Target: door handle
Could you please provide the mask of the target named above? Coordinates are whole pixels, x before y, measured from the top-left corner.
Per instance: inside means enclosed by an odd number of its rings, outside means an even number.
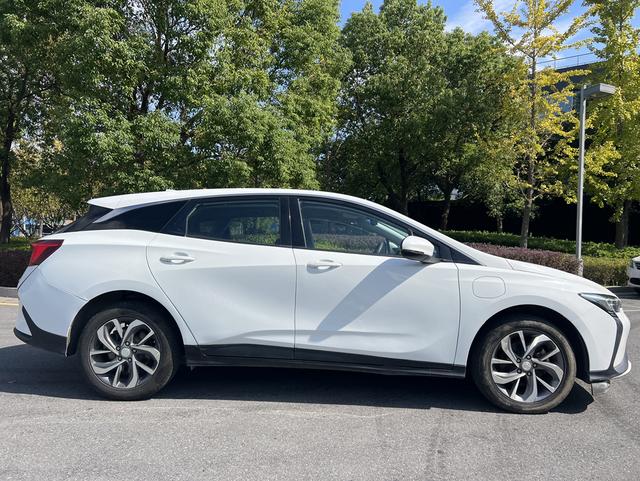
[[[322,259],[324,260],[312,261],[307,264],[307,267],[314,269],[323,270],[327,270],[341,267],[342,263],[335,261],[327,259]]]
[[[195,261],[195,258],[188,255],[188,254],[181,252],[177,252],[173,254],[160,257],[160,262],[169,265],[180,265]]]

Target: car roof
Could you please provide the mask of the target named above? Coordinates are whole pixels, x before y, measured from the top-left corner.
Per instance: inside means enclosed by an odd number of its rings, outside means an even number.
[[[163,191],[127,194],[96,198],[89,200],[88,204],[112,209],[116,209],[177,200],[227,196],[260,195],[285,195],[318,196],[324,198],[334,198],[340,200],[347,200],[365,205],[371,203],[363,199],[343,194],[319,191],[308,190],[253,188],[223,188],[220,189],[167,190]]]

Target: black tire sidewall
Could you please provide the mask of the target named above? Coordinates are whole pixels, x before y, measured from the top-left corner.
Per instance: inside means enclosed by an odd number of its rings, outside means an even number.
[[[476,384],[485,397],[495,405],[510,412],[536,414],[545,413],[557,406],[566,398],[573,388],[576,376],[576,362],[575,355],[567,338],[562,332],[546,320],[536,316],[522,316],[517,318],[511,318],[488,332],[478,347],[474,355],[472,370],[472,376]],[[551,395],[543,400],[533,403],[525,403],[513,400],[500,391],[492,379],[491,370],[491,358],[498,343],[509,334],[523,329],[540,331],[549,336],[560,349],[565,362],[565,371],[563,379],[558,389]]]
[[[114,307],[106,308],[93,316],[87,323],[80,336],[78,352],[82,369],[86,379],[93,389],[103,396],[115,400],[136,400],[147,399],[162,389],[173,377],[179,366],[177,344],[171,329],[162,313],[144,304],[132,302],[126,302]],[[89,353],[98,329],[110,320],[123,317],[134,317],[146,323],[154,330],[161,354],[159,365],[155,373],[145,382],[134,388],[115,388],[106,384],[97,377],[91,368]]]

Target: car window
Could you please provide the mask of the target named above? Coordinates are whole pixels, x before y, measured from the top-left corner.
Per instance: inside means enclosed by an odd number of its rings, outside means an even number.
[[[56,233],[72,232],[81,231],[98,219],[112,211],[112,209],[107,208],[94,205],[89,205],[88,211],[85,215],[81,216],[74,221],[57,230]]]
[[[117,209],[111,212],[111,214],[105,217],[106,220],[89,224],[84,230],[134,229],[152,232],[159,232],[169,221],[186,203],[183,199],[182,201],[166,202],[132,208],[119,213]]]
[[[364,210],[324,202],[301,200],[300,205],[306,246],[313,249],[375,255],[399,256],[402,240],[411,234],[406,228],[374,215]]]
[[[280,202],[276,199],[271,200],[239,201],[224,201],[198,204],[188,215],[186,225],[186,235],[191,237],[266,245],[280,245],[281,241],[280,232]]]

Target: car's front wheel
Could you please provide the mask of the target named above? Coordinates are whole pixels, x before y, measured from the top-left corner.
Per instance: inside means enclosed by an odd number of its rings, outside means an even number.
[[[568,340],[564,334],[544,319],[534,316],[526,316],[526,318],[513,318],[489,331],[482,340],[473,354],[471,373],[476,384],[482,393],[495,405],[506,410],[519,413],[544,413],[555,407],[565,399],[574,385],[576,374],[576,362],[574,353]]]
[[[115,307],[109,308],[95,314],[88,322],[81,334],[78,351],[82,368],[86,378],[90,385],[103,396],[117,400],[134,400],[145,399],[155,394],[169,382],[179,367],[179,352],[174,335],[162,313],[142,303],[127,302]]]

